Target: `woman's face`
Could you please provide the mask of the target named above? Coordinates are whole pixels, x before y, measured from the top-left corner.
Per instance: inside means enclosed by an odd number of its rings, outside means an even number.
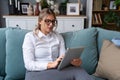
[[[53,31],[54,26],[56,25],[56,21],[53,15],[48,15],[48,16],[43,18],[39,23],[41,26],[41,32],[42,32],[46,35],[52,31]]]

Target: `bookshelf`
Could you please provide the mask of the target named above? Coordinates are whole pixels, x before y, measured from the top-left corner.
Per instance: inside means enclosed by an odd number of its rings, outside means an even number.
[[[95,27],[100,27],[111,30],[119,30],[120,31],[119,27],[120,29],[120,24],[119,26],[115,24],[117,23],[114,23],[114,21],[111,23],[106,23],[105,18],[109,15],[111,14],[108,13],[112,12],[116,14],[117,14],[118,17],[120,17],[120,8],[119,10],[118,6],[112,6],[115,4],[113,4],[115,0],[93,0],[93,4],[92,17],[92,26]],[[108,18],[110,19],[110,18],[111,16],[111,18],[115,16],[112,15]]]

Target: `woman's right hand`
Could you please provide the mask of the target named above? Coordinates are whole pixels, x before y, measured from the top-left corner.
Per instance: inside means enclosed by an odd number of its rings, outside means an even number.
[[[55,61],[51,62],[48,63],[47,68],[47,69],[56,68],[64,56],[59,56],[61,57],[58,57]]]

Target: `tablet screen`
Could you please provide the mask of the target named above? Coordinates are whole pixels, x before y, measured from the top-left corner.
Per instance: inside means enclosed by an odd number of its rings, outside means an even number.
[[[80,56],[84,49],[84,47],[79,47],[81,48],[68,48],[66,52],[64,57],[58,66],[58,68],[56,69],[60,70],[70,65],[71,60],[75,59],[76,58],[80,58]]]

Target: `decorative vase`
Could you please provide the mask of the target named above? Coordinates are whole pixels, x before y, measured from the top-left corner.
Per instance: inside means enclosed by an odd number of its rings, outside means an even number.
[[[61,14],[60,13],[59,8],[59,4],[55,4],[54,7],[54,13],[57,15]]]
[[[33,16],[33,9],[31,4],[30,3],[27,9],[27,15],[31,16],[32,14]]]
[[[38,16],[40,12],[39,7],[39,2],[36,2],[35,14],[35,16]]]

